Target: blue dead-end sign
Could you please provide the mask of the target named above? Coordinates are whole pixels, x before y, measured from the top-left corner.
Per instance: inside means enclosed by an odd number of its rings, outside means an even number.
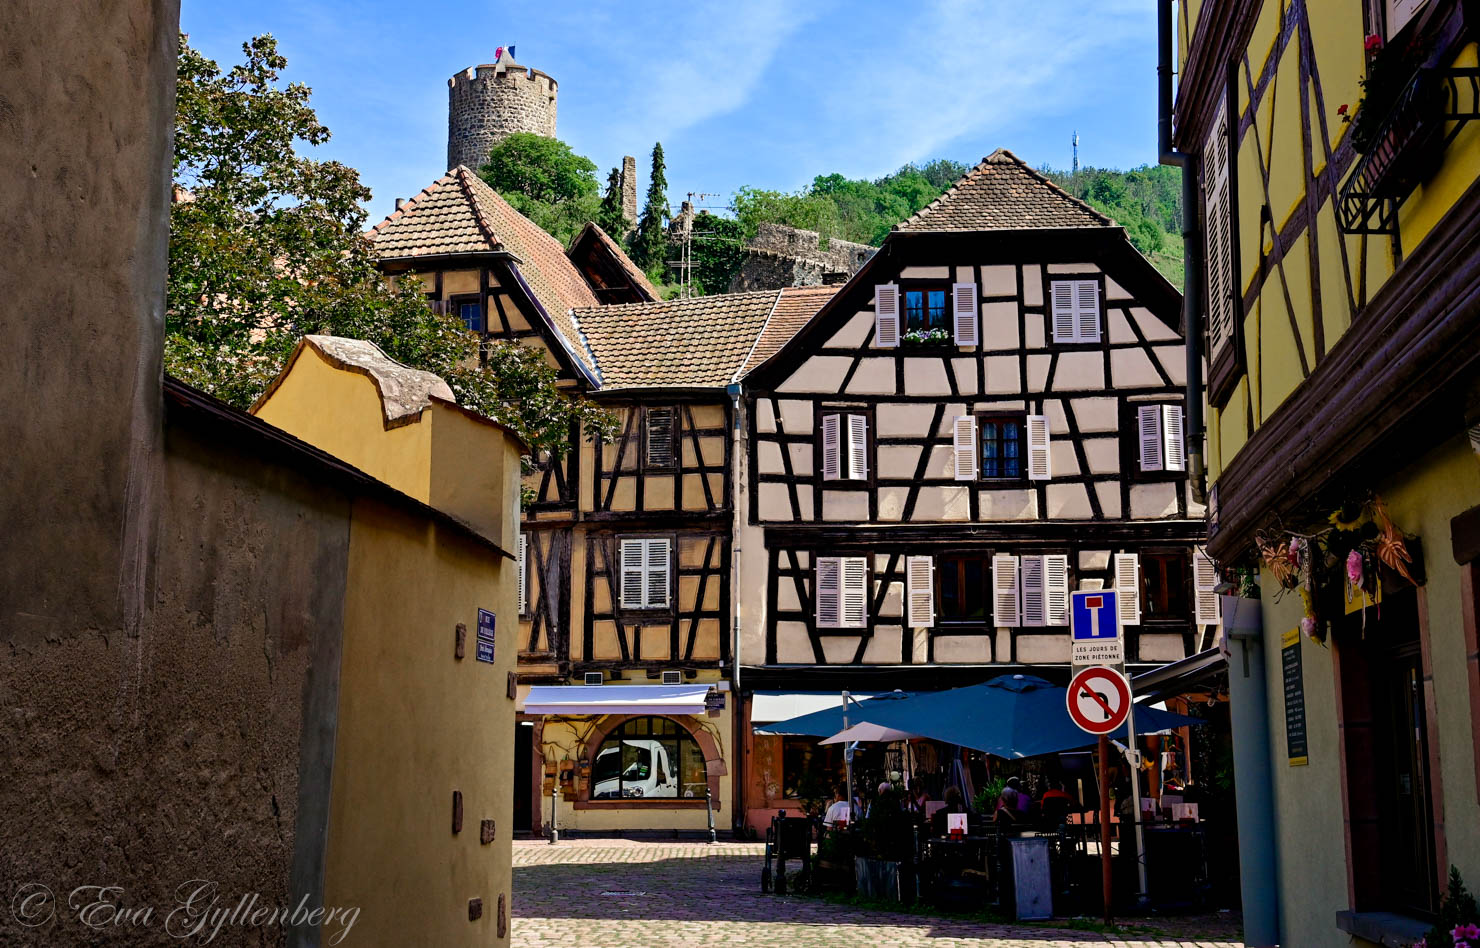
[[[1072,662],[1076,665],[1109,665],[1123,662],[1124,656],[1118,613],[1116,590],[1110,589],[1077,591],[1071,593],[1071,635],[1073,646]]]
[[[495,616],[493,612],[479,608],[478,613],[475,656],[477,661],[491,663],[495,663]]]

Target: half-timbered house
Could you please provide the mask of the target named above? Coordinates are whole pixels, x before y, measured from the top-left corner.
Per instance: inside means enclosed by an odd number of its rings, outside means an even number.
[[[1186,362],[1180,331],[1180,296],[1110,220],[1053,185],[1008,151],[997,151],[888,236],[879,252],[811,318],[768,324],[744,377],[748,456],[738,585],[746,592],[738,665],[746,693],[949,687],[1016,670],[1067,680],[1070,590],[1116,587],[1131,668],[1182,658],[1202,647],[1218,618],[1211,565],[1201,553],[1204,510],[1189,497],[1182,420]],[[755,771],[784,771],[782,739],[756,737],[747,761]],[[747,805],[767,811],[778,802],[753,780]]]

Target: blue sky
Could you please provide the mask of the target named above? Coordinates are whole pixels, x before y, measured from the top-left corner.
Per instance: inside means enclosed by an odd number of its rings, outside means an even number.
[[[653,141],[664,143],[671,202],[690,191],[718,193],[703,203],[719,207],[738,186],[795,190],[824,172],[875,178],[907,162],[946,157],[972,163],[997,147],[1008,147],[1033,165],[1069,166],[1071,133],[1078,129],[1082,164],[1123,168],[1155,161],[1155,5],[1144,0],[849,0],[750,0],[667,2],[628,0],[396,3],[379,0],[183,0],[182,27],[198,49],[225,65],[240,60],[240,42],[256,33],[273,32],[289,61],[288,78],[311,85],[315,107],[335,136],[316,153],[356,166],[373,192],[372,222],[445,171],[447,78],[463,67],[491,61],[497,46],[515,44],[520,63],[542,69],[559,81],[558,136],[598,164],[600,181],[625,153],[635,155],[644,177]]]

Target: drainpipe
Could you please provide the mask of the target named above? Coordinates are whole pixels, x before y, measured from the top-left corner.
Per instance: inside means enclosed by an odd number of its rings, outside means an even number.
[[[750,742],[749,714],[744,711],[744,699],[741,690],[741,603],[739,581],[741,548],[738,542],[742,530],[743,493],[740,478],[732,475],[731,587],[732,627],[732,723],[732,759],[734,774],[732,785],[732,831],[738,839],[744,835],[746,825],[745,768]],[[740,383],[730,383],[725,390],[732,400],[732,471],[743,470],[742,460],[744,447]]]
[[[1185,437],[1190,488],[1194,499],[1201,504],[1207,501],[1204,443],[1201,288],[1202,272],[1201,234],[1197,226],[1199,199],[1194,156],[1174,150],[1172,138],[1172,60],[1174,39],[1172,13],[1173,0],[1159,2],[1158,103],[1159,163],[1182,168],[1182,234],[1184,245],[1183,324],[1186,356]]]

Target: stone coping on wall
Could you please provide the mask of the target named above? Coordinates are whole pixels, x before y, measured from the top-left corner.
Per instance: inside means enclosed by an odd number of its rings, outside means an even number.
[[[1371,912],[1337,911],[1336,916],[1336,925],[1339,930],[1356,937],[1389,948],[1407,948],[1425,937],[1431,925],[1413,918],[1390,912]]]

